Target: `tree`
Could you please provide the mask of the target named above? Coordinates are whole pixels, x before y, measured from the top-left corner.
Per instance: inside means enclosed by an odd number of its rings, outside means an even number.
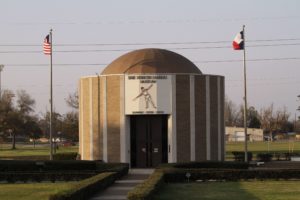
[[[14,94],[9,90],[5,90],[1,92],[3,93],[2,94],[0,100],[0,132],[4,133],[8,128],[7,125],[7,118],[9,113],[13,111],[13,101]]]
[[[12,138],[12,149],[16,149],[16,135],[21,133],[23,124],[23,120],[21,115],[20,114],[17,110],[13,110],[13,111],[8,113],[7,118],[7,124],[6,122],[7,127],[6,132],[9,133]]]
[[[40,138],[41,134],[42,134],[42,130],[39,125],[38,122],[38,118],[35,116],[28,116],[27,115],[26,120],[24,124],[24,130],[28,135],[29,136],[33,139],[33,142],[35,148],[35,143],[36,139]]]
[[[49,137],[50,133],[50,113],[48,110],[42,117],[39,121],[39,125],[41,128],[42,132],[45,137]],[[53,137],[57,134],[55,133],[61,132],[62,126],[62,118],[61,114],[58,113],[54,111],[53,113],[52,111],[52,131]]]
[[[12,149],[16,149],[16,135],[26,135],[27,131],[28,131],[30,126],[28,124],[29,119],[33,119],[31,114],[34,110],[35,100],[31,98],[29,94],[28,94],[23,90],[17,91],[17,96],[16,107],[13,103],[13,97],[15,96],[10,90],[5,90],[1,96],[0,113],[1,132],[8,134],[12,137]]]
[[[76,110],[69,112],[64,115],[63,120],[63,128],[62,128],[64,136],[74,141],[78,141],[79,133],[79,127],[78,112],[79,104],[78,93],[77,91],[72,94],[69,94],[68,98],[66,100],[67,105]]]
[[[289,114],[286,107],[284,107],[276,111],[275,118],[275,130],[278,131],[283,131],[285,132],[289,130],[290,124],[289,126],[290,122],[289,123],[290,112]]]
[[[237,106],[236,104],[235,104],[230,100],[226,97],[225,100],[225,125],[228,126],[244,127],[244,106],[242,105]],[[261,125],[258,112],[257,111],[253,106],[250,106],[247,111],[247,127],[252,128],[260,128]]]
[[[269,107],[261,109],[260,119],[261,121],[261,126],[264,130],[265,133],[269,133],[269,136],[272,141],[275,133],[280,132],[285,132],[291,129],[291,122],[288,121],[290,115],[287,111],[286,107],[284,107],[280,109],[275,112],[273,104],[272,103]]]
[[[72,93],[74,94],[68,94],[70,95],[66,98],[66,102],[69,107],[70,105],[70,107],[75,109],[78,110],[79,106],[79,98],[77,90],[76,92]]]
[[[0,122],[1,126],[0,127],[1,131],[0,132],[4,133],[4,135],[8,135],[12,137],[12,149],[15,149],[15,139],[16,133],[20,131],[22,121],[20,116],[16,109],[14,108],[13,104],[13,100],[14,94],[12,91],[8,90],[4,90],[1,96],[0,103]]]
[[[228,126],[239,126],[240,113],[236,104],[226,97],[225,100],[224,117],[225,115],[225,125]]]
[[[25,116],[34,111],[35,100],[31,98],[29,94],[24,90],[19,90],[21,91],[17,91],[17,97],[18,97],[17,101],[17,105],[19,109],[20,113],[21,113]]]
[[[66,138],[71,139],[73,141],[78,141],[79,136],[78,129],[79,131],[78,123],[79,125],[78,118],[78,112],[73,111],[75,112],[69,112],[64,115],[63,120],[62,132]]]
[[[247,117],[248,123],[248,127],[251,128],[259,128],[261,127],[261,123],[259,119],[259,115],[257,110],[252,106],[248,108]]]

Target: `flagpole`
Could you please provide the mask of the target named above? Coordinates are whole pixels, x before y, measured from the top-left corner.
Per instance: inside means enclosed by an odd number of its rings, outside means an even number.
[[[53,129],[52,125],[53,117],[53,98],[52,75],[52,57],[53,53],[52,46],[52,29],[50,29],[49,37],[50,41],[51,48],[50,49],[50,135],[50,160],[53,160],[53,146],[52,135]]]
[[[244,45],[243,52],[243,56],[244,74],[244,125],[245,143],[245,162],[248,162],[248,152],[247,135],[247,90],[246,67],[246,50],[245,31],[245,25],[243,25],[243,37]]]

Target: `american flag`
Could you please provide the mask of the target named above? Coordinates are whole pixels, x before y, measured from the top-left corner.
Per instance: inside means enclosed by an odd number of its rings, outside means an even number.
[[[49,33],[45,38],[44,40],[43,51],[45,55],[51,55],[51,44],[49,38]]]

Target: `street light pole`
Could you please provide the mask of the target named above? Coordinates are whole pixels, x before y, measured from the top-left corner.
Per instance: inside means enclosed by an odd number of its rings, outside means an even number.
[[[0,67],[0,100],[1,98],[2,93],[1,86],[1,73],[4,67],[5,66],[1,64]]]

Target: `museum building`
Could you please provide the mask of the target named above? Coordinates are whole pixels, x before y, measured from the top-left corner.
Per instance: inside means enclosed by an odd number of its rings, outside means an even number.
[[[119,57],[106,67],[100,75],[83,77],[79,80],[79,152],[82,160],[102,160],[106,162],[117,162],[130,163],[130,167],[154,167],[162,163],[170,163],[196,161],[223,161],[225,152],[224,147],[225,136],[224,115],[224,76],[202,74],[198,67],[185,57],[169,50],[149,48],[130,52]]]

